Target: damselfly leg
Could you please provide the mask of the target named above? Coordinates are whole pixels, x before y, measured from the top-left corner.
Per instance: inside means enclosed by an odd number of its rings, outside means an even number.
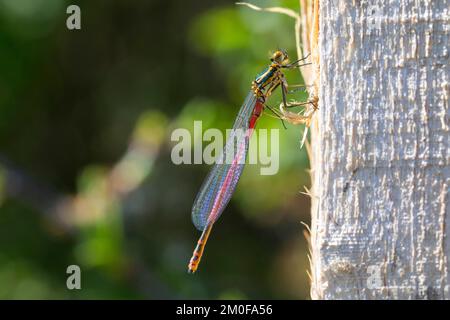
[[[301,140],[301,148],[306,140],[308,127],[310,126],[311,120],[314,113],[318,108],[317,105],[317,99],[311,98],[306,101],[302,102],[295,101],[287,102],[287,95],[289,92],[288,87],[286,81],[281,82],[282,91],[282,101],[279,106],[279,111],[277,112],[280,118],[294,125],[305,124],[305,130],[303,136]],[[299,112],[293,112],[286,109],[295,107],[303,107]]]
[[[289,87],[288,94],[292,94],[299,91],[303,89],[303,90],[307,90],[307,88],[310,88],[314,86],[312,85],[300,84],[298,85],[289,85]],[[291,89],[292,88],[294,89]]]
[[[295,68],[305,66],[310,64],[312,63],[308,63],[300,64],[298,63],[301,62],[307,59],[310,55],[311,54],[309,54],[304,57],[290,63],[283,66],[281,67],[284,68],[288,69]]]

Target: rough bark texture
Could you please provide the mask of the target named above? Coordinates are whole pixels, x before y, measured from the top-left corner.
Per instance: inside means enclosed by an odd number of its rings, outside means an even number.
[[[449,198],[450,170],[449,92],[450,84],[449,38],[450,34],[448,0],[421,1],[411,0],[384,1],[333,0],[320,2],[320,104],[312,130],[313,164],[312,251],[312,297],[316,299],[450,299],[450,202]],[[374,13],[372,5],[379,5],[380,11]]]

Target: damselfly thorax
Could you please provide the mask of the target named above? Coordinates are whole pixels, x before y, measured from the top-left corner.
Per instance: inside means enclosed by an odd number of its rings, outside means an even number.
[[[261,98],[265,101],[265,99],[269,97],[272,93],[280,84],[282,80],[281,80],[284,76],[280,70],[280,66],[273,63],[262,73],[252,82],[252,89],[256,97]]]
[[[277,50],[272,56],[271,61],[273,62],[261,73],[260,73],[252,83],[252,90],[255,96],[265,101],[272,93],[281,83],[283,80],[285,83],[283,71],[282,73],[281,69],[285,66],[287,66],[289,61],[288,56],[286,52],[282,50]]]

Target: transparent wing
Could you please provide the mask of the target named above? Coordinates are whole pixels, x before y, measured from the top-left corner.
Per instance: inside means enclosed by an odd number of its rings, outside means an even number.
[[[244,102],[238,114],[229,137],[222,153],[218,158],[219,160],[214,166],[206,178],[194,202],[192,210],[192,220],[197,229],[203,230],[208,222],[215,222],[219,217],[228,203],[235,189],[245,164],[246,155],[247,155],[251,131],[249,131],[249,121],[256,103],[256,99],[252,91],[250,92]]]

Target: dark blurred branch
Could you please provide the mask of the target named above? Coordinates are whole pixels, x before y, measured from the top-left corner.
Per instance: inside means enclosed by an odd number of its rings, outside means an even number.
[[[3,191],[6,196],[19,200],[31,207],[39,213],[65,231],[69,231],[72,227],[62,219],[60,210],[66,205],[63,205],[69,201],[70,197],[56,191],[48,185],[41,182],[36,179],[22,169],[20,169],[4,156],[0,155],[0,171],[3,176]]]
[[[153,164],[159,154],[160,149],[166,139],[167,122],[164,116],[155,112],[150,112],[142,116],[137,123],[126,152],[115,164],[100,177],[95,177],[99,182],[86,190],[80,190],[75,194],[65,194],[36,179],[22,169],[20,169],[4,156],[0,156],[0,170],[3,169],[4,191],[7,196],[22,201],[31,207],[64,230],[71,230],[74,226],[94,222],[108,212],[106,210],[99,212],[97,201],[100,200],[107,205],[119,201],[138,188],[141,184],[151,173]]]
[[[146,178],[151,174],[153,165],[164,142],[168,140],[166,136],[168,126],[166,119],[162,114],[155,112],[150,112],[141,116],[135,128],[126,152],[111,168],[101,175],[92,178],[91,185],[85,190],[79,190],[75,195],[58,192],[48,185],[39,181],[15,165],[5,157],[0,155],[0,183],[3,179],[3,188],[4,196],[19,200],[33,208],[37,212],[65,233],[75,233],[84,225],[95,223],[109,212],[116,212],[108,209],[120,203],[128,194],[137,189]],[[174,297],[168,287],[137,258],[127,255],[132,260],[127,262],[132,271],[128,275],[130,282],[148,297],[155,292],[155,285],[159,296]]]

